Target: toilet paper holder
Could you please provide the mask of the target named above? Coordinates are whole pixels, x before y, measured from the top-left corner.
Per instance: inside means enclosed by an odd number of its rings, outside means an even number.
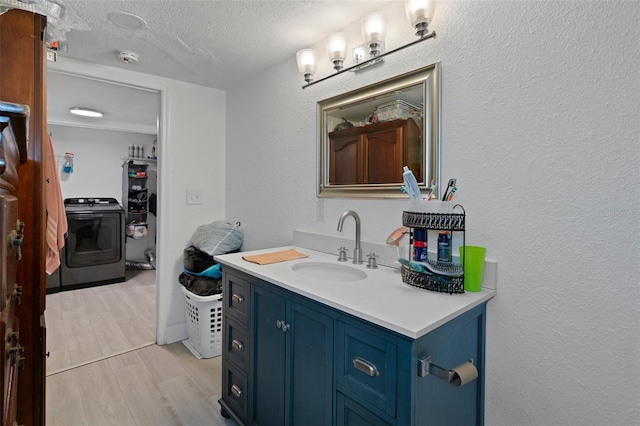
[[[477,369],[474,364],[474,360],[471,358],[466,362],[452,369],[445,369],[432,363],[432,356],[428,356],[418,360],[418,377],[425,377],[430,374],[439,378],[450,384],[454,387],[459,387],[471,381],[476,379],[478,374]],[[465,370],[466,374],[462,378],[458,370]]]

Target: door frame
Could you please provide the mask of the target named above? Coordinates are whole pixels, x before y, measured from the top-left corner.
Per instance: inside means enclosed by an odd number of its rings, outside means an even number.
[[[164,186],[164,174],[167,168],[168,119],[168,112],[169,98],[168,89],[169,81],[164,78],[117,68],[63,58],[59,56],[55,62],[47,61],[47,67],[46,72],[57,72],[81,78],[93,79],[105,83],[129,87],[136,89],[156,92],[159,96],[159,103],[157,133],[157,155],[158,159],[157,166],[157,200],[158,212],[167,211],[166,206],[163,204],[168,197],[162,197]],[[161,292],[158,288],[159,280],[164,268],[164,262],[160,261],[162,257],[162,242],[166,234],[163,226],[164,222],[161,214],[158,214],[156,225],[156,283],[156,344],[167,344],[167,332],[166,321],[160,320],[168,315],[161,302]]]

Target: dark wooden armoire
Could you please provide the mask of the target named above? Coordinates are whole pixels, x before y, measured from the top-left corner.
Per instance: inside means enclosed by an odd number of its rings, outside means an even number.
[[[0,180],[4,173],[9,183],[0,187],[0,196],[2,203],[3,241],[0,304],[0,353],[4,357],[0,370],[3,388],[2,421],[4,426],[23,425],[44,425],[45,389],[45,345],[46,333],[44,317],[45,301],[45,258],[46,254],[45,231],[45,180],[43,150],[46,132],[45,48],[43,39],[46,23],[45,17],[19,9],[11,9],[0,15],[0,102],[26,106],[23,114],[19,110],[2,115],[3,140],[8,146],[0,146]],[[9,144],[13,138],[20,148],[20,159],[11,164],[3,158],[10,150]],[[17,177],[8,176],[12,167]]]

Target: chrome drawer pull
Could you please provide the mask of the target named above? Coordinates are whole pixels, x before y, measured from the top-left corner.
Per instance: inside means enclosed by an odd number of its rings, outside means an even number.
[[[232,298],[233,302],[238,303],[243,303],[245,298],[240,295],[234,293],[232,296]]]
[[[241,388],[236,385],[234,385],[231,387],[231,391],[233,395],[237,398],[241,398],[243,396],[243,392]]]
[[[353,360],[353,364],[355,368],[364,373],[372,377],[380,376],[380,374],[378,370],[375,365],[365,359],[356,356]]]
[[[232,342],[232,348],[237,351],[240,352],[244,350],[244,346],[239,340],[235,339]]]

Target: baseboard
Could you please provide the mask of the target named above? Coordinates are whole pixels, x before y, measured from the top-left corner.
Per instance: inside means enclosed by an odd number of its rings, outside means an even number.
[[[159,344],[170,344],[175,342],[182,341],[188,338],[187,326],[186,321],[181,323],[170,325],[166,327],[164,336],[166,341],[162,343],[160,341]]]

